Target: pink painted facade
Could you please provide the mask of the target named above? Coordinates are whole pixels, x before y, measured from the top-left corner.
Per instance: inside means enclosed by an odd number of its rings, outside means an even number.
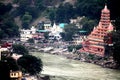
[[[111,30],[112,32],[113,30],[113,25],[111,24],[110,17],[110,11],[108,10],[106,4],[103,10],[102,8],[101,14],[101,18],[99,22],[98,26],[94,27],[93,31],[88,35],[86,40],[82,43],[83,47],[83,48],[79,50],[80,52],[85,53],[95,54],[99,56],[104,56],[105,54],[105,49],[104,44],[105,46],[105,42],[104,39],[106,35],[107,37]]]

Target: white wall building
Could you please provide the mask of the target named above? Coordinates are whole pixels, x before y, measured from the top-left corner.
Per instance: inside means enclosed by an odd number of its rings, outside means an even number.
[[[45,30],[49,31],[50,30],[52,26],[51,21],[47,21],[43,23],[45,24],[43,25]]]
[[[32,35],[36,33],[36,29],[33,25],[31,29],[21,29],[20,36],[20,40],[22,41],[26,41],[34,36]]]

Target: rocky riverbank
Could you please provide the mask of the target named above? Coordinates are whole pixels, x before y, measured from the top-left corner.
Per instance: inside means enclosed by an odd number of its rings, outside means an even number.
[[[116,64],[114,61],[112,56],[102,57],[92,54],[85,53],[81,53],[76,51],[74,52],[62,51],[63,49],[58,48],[54,49],[46,50],[46,47],[45,50],[36,50],[34,51],[42,52],[47,51],[44,53],[49,53],[50,54],[63,56],[69,59],[79,60],[80,61],[84,62],[91,63],[101,66],[105,68],[117,69]]]
[[[117,69],[116,64],[114,61],[112,56],[101,57],[93,54],[83,53],[76,52],[72,54],[76,55],[73,57],[73,59],[78,60],[89,63],[91,63],[101,66],[105,68]]]

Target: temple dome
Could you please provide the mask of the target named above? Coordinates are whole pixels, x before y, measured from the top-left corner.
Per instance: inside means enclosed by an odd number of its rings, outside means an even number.
[[[110,23],[108,27],[108,31],[111,32],[109,31],[113,31],[114,28],[112,24]]]
[[[107,5],[106,4],[103,10],[101,11],[105,13],[110,13],[109,8],[108,10]]]

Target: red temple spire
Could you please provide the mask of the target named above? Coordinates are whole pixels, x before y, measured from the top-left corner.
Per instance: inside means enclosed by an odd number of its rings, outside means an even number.
[[[105,6],[103,10],[101,11],[105,13],[110,13],[109,8],[108,10],[106,3]]]
[[[88,35],[86,40],[82,43],[85,43],[83,44],[83,48],[79,50],[81,51],[79,52],[84,52],[85,53],[86,52],[91,54],[95,54],[99,56],[104,56],[105,54],[105,46],[103,46],[107,44],[104,42],[104,40],[105,36],[109,34],[108,31],[113,31],[113,25],[111,24],[110,17],[110,12],[108,8],[107,9],[107,5],[106,4],[103,10],[102,8],[101,14],[101,18],[97,27],[93,29],[93,30],[90,35]]]

